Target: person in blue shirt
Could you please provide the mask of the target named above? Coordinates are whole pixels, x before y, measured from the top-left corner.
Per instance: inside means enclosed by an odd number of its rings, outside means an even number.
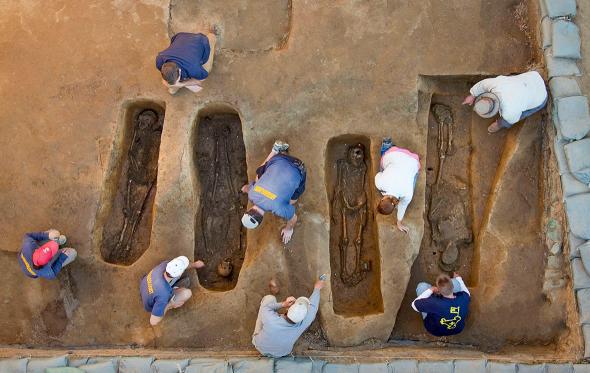
[[[416,290],[418,297],[413,301],[412,306],[415,311],[421,312],[426,330],[434,336],[445,336],[454,335],[460,333],[464,328],[469,309],[470,297],[470,293],[462,279],[456,272],[452,279],[448,276],[444,274],[439,275],[436,282],[436,287],[424,282],[419,283]]]
[[[262,164],[256,171],[256,180],[242,187],[242,192],[247,193],[249,199],[254,205],[242,216],[242,225],[249,229],[255,229],[261,224],[264,214],[269,211],[287,221],[286,226],[281,229],[282,243],[287,244],[291,239],[297,219],[294,205],[305,190],[306,176],[306,170],[302,161],[287,154],[289,145],[278,140],[274,145],[272,150]]]
[[[52,229],[42,232],[34,232],[26,233],[24,237],[21,249],[18,254],[18,261],[24,274],[31,278],[35,278],[55,279],[61,270],[76,259],[78,253],[72,248],[67,248],[59,249],[59,245],[63,245],[66,241],[66,237],[60,234],[59,230]]]
[[[152,326],[157,325],[162,319],[168,310],[181,307],[192,295],[190,288],[190,280],[188,276],[182,276],[187,268],[192,268],[199,269],[205,265],[200,259],[191,264],[189,260],[186,256],[180,256],[169,261],[164,261],[154,268],[140,280],[140,292],[143,304],[146,311],[151,313],[150,322]]]
[[[180,88],[184,87],[196,93],[202,89],[201,82],[208,77],[212,67],[215,49],[216,37],[212,32],[207,35],[199,33],[197,34],[181,32],[176,34],[172,37],[170,46],[158,54],[156,58],[156,68],[161,71],[162,78],[162,82],[169,90],[169,94],[175,94]]]
[[[255,347],[262,355],[275,358],[279,358],[287,355],[291,353],[295,344],[299,338],[312,323],[317,315],[320,301],[320,290],[324,287],[325,281],[325,277],[321,277],[314,285],[314,289],[310,297],[303,297],[295,298],[291,296],[287,298],[282,302],[277,302],[276,295],[279,290],[278,288],[272,289],[277,285],[270,283],[269,286],[272,294],[267,295],[262,299],[252,338],[252,342]],[[279,313],[280,308],[286,309],[286,313]]]

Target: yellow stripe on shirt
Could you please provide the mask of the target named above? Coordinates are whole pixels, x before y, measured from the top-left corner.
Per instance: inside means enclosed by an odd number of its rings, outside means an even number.
[[[153,270],[149,272],[147,276],[147,284],[148,292],[149,294],[153,294],[154,292],[152,280],[152,274]]]
[[[277,195],[257,185],[256,185],[254,189],[254,191],[259,193],[263,195],[271,200],[275,200],[277,197]]]
[[[21,258],[27,269],[29,273],[30,273],[34,276],[38,276],[37,275],[32,269],[30,265],[27,261],[22,253],[21,254]]]

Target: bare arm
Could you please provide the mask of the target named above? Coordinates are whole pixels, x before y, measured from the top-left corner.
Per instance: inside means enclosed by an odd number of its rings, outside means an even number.
[[[295,227],[297,220],[297,214],[294,214],[292,218],[288,221],[287,220],[286,228],[289,229],[293,229]]]

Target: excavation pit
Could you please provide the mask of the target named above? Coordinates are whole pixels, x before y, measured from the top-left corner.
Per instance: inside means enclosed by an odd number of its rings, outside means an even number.
[[[156,192],[157,182],[159,149],[164,120],[164,108],[152,102],[141,101],[126,105],[123,117],[123,127],[119,143],[115,145],[114,153],[115,163],[110,180],[105,190],[108,195],[105,202],[109,209],[103,228],[100,250],[103,259],[109,263],[123,265],[131,265],[146,251],[150,243],[153,204]]]
[[[198,116],[194,142],[194,159],[200,196],[200,206],[196,217],[195,232],[195,257],[204,261],[207,265],[198,271],[200,284],[210,290],[225,291],[235,288],[246,252],[246,232],[240,220],[247,206],[247,196],[240,192],[240,188],[247,183],[247,173],[246,156],[240,117],[236,112],[203,111],[207,113]]]
[[[370,142],[366,136],[344,135],[330,140],[327,147],[326,160],[326,174],[328,198],[330,202],[330,263],[332,272],[331,283],[333,295],[333,308],[335,313],[345,316],[357,316],[383,312],[383,303],[380,285],[380,256],[373,207],[374,203],[372,161]]]
[[[485,121],[466,116],[460,103],[472,83],[487,76],[520,72],[542,63],[534,36],[541,23],[538,0],[356,1],[174,0],[169,2],[117,0],[94,7],[76,1],[40,2],[18,0],[6,3],[2,11],[4,63],[16,67],[17,80],[1,79],[5,100],[1,163],[0,224],[4,323],[0,325],[0,342],[10,349],[60,347],[36,352],[45,356],[85,348],[100,348],[99,355],[167,354],[173,350],[193,358],[198,354],[253,355],[252,334],[262,297],[268,293],[268,280],[276,274],[281,284],[280,302],[289,296],[309,296],[318,274],[329,273],[329,279],[321,293],[319,316],[293,352],[298,356],[337,355],[362,360],[424,357],[430,360],[470,358],[509,361],[525,359],[532,362],[580,361],[584,351],[569,270],[567,235],[556,234],[562,254],[549,270],[544,239],[545,209],[564,206],[559,190],[546,183],[547,153],[552,141],[532,130],[553,129],[540,114],[507,132],[487,135]],[[239,108],[250,179],[276,139],[286,140],[307,168],[307,189],[296,205],[298,219],[292,241],[283,246],[279,233],[285,221],[269,215],[259,229],[248,231],[248,247],[238,277],[222,287],[209,282],[206,273],[191,271],[192,297],[183,307],[168,312],[160,325],[153,329],[139,297],[138,281],[160,262],[180,255],[199,260],[198,224],[205,199],[197,165],[198,122],[209,114],[236,114],[227,107]],[[383,136],[392,136],[396,144],[419,154],[422,164],[415,192],[404,218],[409,234],[398,231],[392,216],[366,217],[379,253],[367,275],[380,273],[378,279],[363,278],[353,289],[369,282],[381,291],[348,294],[338,287],[339,272],[331,256],[331,204],[326,145],[343,134],[357,134],[366,147],[369,210],[373,212],[380,193],[371,185],[378,166],[378,148]],[[426,204],[433,198],[430,176],[438,165],[429,161],[429,121],[433,126],[432,103],[443,103],[451,108],[457,134],[471,122],[469,171],[456,169],[467,189],[453,188],[442,196],[465,206],[457,221],[435,216],[436,227],[463,228],[444,260],[464,276],[474,298],[465,331],[453,338],[434,339],[425,333],[418,314],[411,307],[417,281],[434,281],[446,240],[433,240]],[[128,153],[121,102],[167,109],[158,162],[157,192],[141,220],[149,223],[139,245],[145,253],[118,266],[105,261],[102,245],[104,229],[110,218],[119,230],[123,219],[109,214],[122,207],[114,205]],[[180,31],[206,32],[212,25],[219,31],[213,69],[197,95],[185,89],[170,95],[153,64],[155,54],[168,46],[170,34]],[[53,281],[25,279],[16,260],[24,232],[58,227],[78,252],[78,259]],[[555,275],[555,290],[542,291],[548,274]],[[340,306],[354,296],[363,302],[347,310]],[[60,294],[71,280],[73,304]],[[210,271],[217,269],[219,259],[204,258]],[[567,228],[559,213],[551,216],[561,229]],[[226,107],[202,111],[217,102],[227,102]],[[456,153],[445,160],[445,170],[460,155]],[[334,160],[344,158],[343,147]],[[557,198],[550,205],[546,193]],[[367,296],[378,300],[367,306]],[[28,350],[11,355],[28,356]]]
[[[419,255],[413,265],[411,277],[392,335],[392,340],[434,341],[438,339],[425,333],[421,318],[411,307],[411,303],[416,297],[416,285],[422,281],[433,283],[439,273],[459,273],[471,290],[472,300],[466,328],[460,335],[443,339],[448,342],[477,346],[482,349],[497,349],[508,344],[546,345],[554,342],[567,333],[565,316],[560,307],[548,300],[543,292],[545,238],[542,221],[546,218],[548,201],[544,197],[542,188],[547,188],[547,159],[543,156],[542,148],[547,146],[541,112],[506,130],[493,134],[487,134],[487,127],[494,119],[482,119],[462,103],[471,86],[485,77],[460,77],[456,78],[423,78],[424,99],[419,110],[420,125],[427,127],[427,151],[425,164],[426,182],[424,229]],[[507,324],[504,317],[509,315],[512,322]],[[543,325],[543,328],[530,328],[529,325]],[[532,305],[522,308],[521,304]]]

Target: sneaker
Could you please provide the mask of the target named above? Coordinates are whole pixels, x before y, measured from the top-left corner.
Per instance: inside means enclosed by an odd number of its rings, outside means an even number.
[[[278,140],[274,143],[272,150],[278,153],[285,152],[288,150],[289,146],[289,144],[285,142]]]
[[[381,149],[381,155],[382,155],[389,149],[393,146],[393,143],[391,137],[385,137],[382,142]]]

